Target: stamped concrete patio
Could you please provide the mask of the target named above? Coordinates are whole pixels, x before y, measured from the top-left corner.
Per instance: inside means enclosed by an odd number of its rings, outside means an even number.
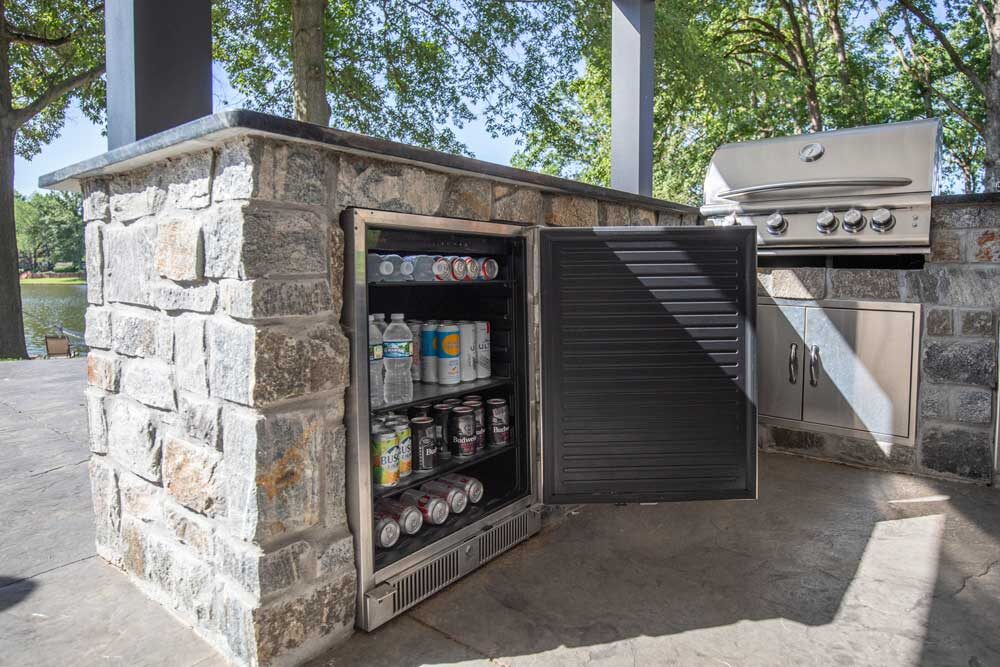
[[[662,664],[799,665],[1000,665],[1000,493],[992,489],[855,469],[776,455],[761,455],[760,501],[585,508],[369,636],[358,633],[343,647],[313,665],[645,665]],[[0,362],[0,665],[214,665],[223,663],[206,644],[95,556],[88,480],[83,361]]]

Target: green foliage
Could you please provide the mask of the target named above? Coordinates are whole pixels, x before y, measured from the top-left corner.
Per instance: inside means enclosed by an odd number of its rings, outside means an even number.
[[[461,127],[479,115],[493,135],[516,133],[528,125],[546,125],[548,110],[538,102],[557,81],[570,78],[579,56],[576,34],[563,31],[574,11],[574,0],[547,0],[543,2],[512,2],[505,0],[329,0],[324,23],[328,94],[332,126],[451,152],[468,152],[450,128]],[[248,97],[250,107],[291,116],[291,0],[221,0],[214,4],[214,58],[225,65],[235,89]]]
[[[654,195],[691,204],[700,204],[702,183],[711,154],[719,144],[810,131],[808,92],[813,84],[818,120],[824,130],[933,116],[943,117],[947,185],[975,188],[983,165],[983,143],[974,128],[938,97],[926,95],[928,85],[918,82],[903,62],[928,61],[932,86],[949,95],[970,117],[986,122],[982,98],[958,72],[924,27],[911,26],[918,42],[911,48],[905,45],[902,59],[888,35],[902,35],[901,8],[875,13],[870,2],[821,0],[763,1],[676,0],[656,3],[656,91],[654,105]],[[554,121],[530,125],[525,148],[514,157],[515,165],[604,185],[610,183],[610,2],[582,6],[574,27],[586,60],[581,74],[552,88],[545,103]],[[989,63],[985,31],[968,4],[949,2],[948,31],[960,52],[985,79]],[[840,50],[833,28],[831,17],[839,17],[843,46]],[[790,50],[802,58],[803,65],[792,58]]]
[[[80,195],[74,193],[52,192],[36,192],[27,199],[18,193],[15,197],[15,223],[20,260],[23,269],[33,271],[52,270],[56,264],[70,264],[69,272],[83,260],[84,226],[82,220],[82,201]]]
[[[17,154],[29,159],[38,153],[43,145],[55,138],[63,127],[70,102],[75,98],[84,114],[95,123],[103,124],[105,100],[105,85],[99,77],[104,65],[104,4],[95,0],[9,0],[5,4],[5,18],[14,31],[9,54],[9,74],[13,109],[20,112],[18,119],[20,128],[16,138]],[[83,77],[88,77],[84,85],[68,86]]]

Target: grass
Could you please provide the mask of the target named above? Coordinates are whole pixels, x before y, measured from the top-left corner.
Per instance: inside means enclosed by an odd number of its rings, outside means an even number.
[[[41,285],[82,285],[86,284],[85,279],[73,277],[68,277],[64,278],[38,278],[24,279],[20,280],[20,284]]]

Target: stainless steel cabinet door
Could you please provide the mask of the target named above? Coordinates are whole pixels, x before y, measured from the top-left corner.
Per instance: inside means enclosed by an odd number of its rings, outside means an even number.
[[[803,421],[861,430],[873,433],[907,437],[909,428],[912,347],[915,322],[913,314],[908,312],[827,308],[806,308],[806,361],[803,412]]]
[[[782,305],[761,305],[758,309],[758,350],[760,379],[758,410],[761,415],[797,420],[802,420],[802,396],[804,350],[805,308],[800,306]]]

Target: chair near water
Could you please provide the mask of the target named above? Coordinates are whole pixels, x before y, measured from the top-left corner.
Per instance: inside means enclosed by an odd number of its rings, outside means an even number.
[[[47,335],[44,337],[46,350],[46,358],[70,358],[75,356],[70,344],[69,338],[65,336],[51,336]]]

